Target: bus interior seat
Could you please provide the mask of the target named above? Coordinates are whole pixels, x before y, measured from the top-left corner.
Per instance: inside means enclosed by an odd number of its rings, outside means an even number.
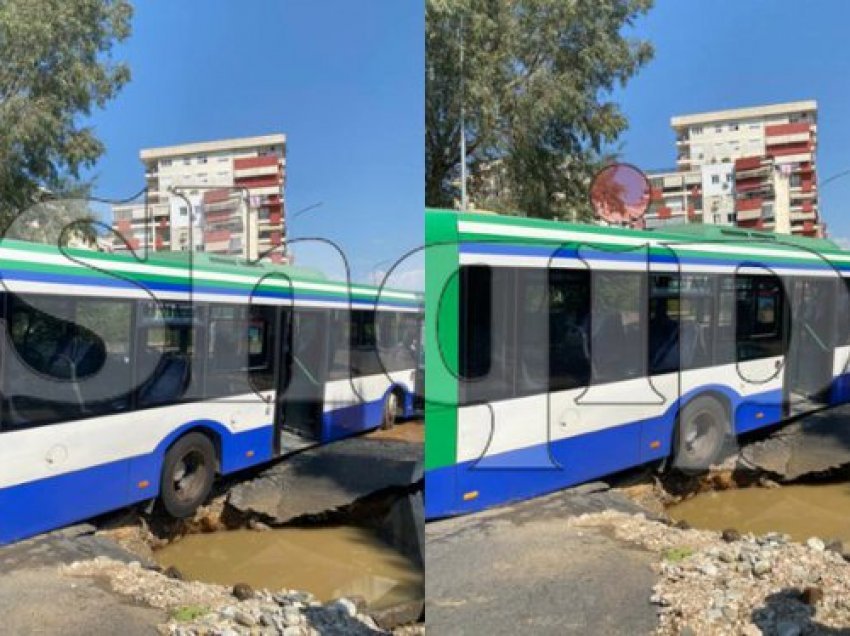
[[[180,397],[188,384],[190,364],[187,357],[180,354],[166,354],[162,359],[151,379],[139,391],[139,404],[143,406],[163,403],[175,400]]]

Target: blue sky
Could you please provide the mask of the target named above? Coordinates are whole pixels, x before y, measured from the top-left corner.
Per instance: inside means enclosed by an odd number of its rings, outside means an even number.
[[[107,198],[124,198],[144,187],[139,148],[283,131],[288,137],[288,179],[286,198],[290,214],[320,201],[323,205],[292,220],[289,237],[321,237],[338,242],[348,255],[355,279],[365,279],[371,270],[382,269],[423,240],[424,2],[412,0],[313,0],[253,0],[249,2],[185,0],[180,2],[136,2],[132,37],[114,51],[115,57],[128,61],[134,77],[117,98],[90,119],[108,149],[91,174],[96,180],[95,194]],[[300,264],[314,265],[321,261],[319,251],[302,248],[297,253]],[[325,262],[332,274],[340,271],[333,257]]]
[[[617,96],[630,122],[630,129],[622,138],[624,159],[646,169],[675,166],[675,144],[669,120],[672,115],[803,99],[816,99],[819,109],[817,169],[820,181],[850,168],[850,49],[847,45],[850,21],[850,2],[831,0],[803,3],[796,0],[714,0],[710,2],[691,0],[657,0],[655,8],[636,24],[636,33],[654,42],[657,56]],[[821,211],[831,237],[850,239],[850,176],[825,185],[821,194]]]

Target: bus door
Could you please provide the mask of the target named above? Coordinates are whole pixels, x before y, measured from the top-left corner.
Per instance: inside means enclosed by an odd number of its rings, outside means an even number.
[[[833,372],[835,317],[835,281],[832,277],[798,279],[792,283],[789,329],[789,348],[786,360],[785,383],[785,398],[792,411],[801,406],[815,407],[826,402],[832,382]]]
[[[279,374],[280,382],[278,393],[278,426],[286,438],[286,433],[293,434],[302,440],[318,441],[322,430],[322,418],[327,371],[328,311],[301,309],[291,311],[290,343],[286,352],[282,352],[281,358],[284,362],[285,372]],[[284,442],[283,453],[291,449]],[[288,339],[282,338],[283,343]]]

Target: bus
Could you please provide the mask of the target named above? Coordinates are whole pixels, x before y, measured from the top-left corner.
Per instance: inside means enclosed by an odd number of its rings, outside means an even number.
[[[790,417],[850,400],[848,293],[850,254],[826,239],[779,235],[742,228],[692,224],[647,231],[437,210],[426,211],[425,398],[426,432],[426,517],[434,518],[461,514],[549,492],[654,461],[692,471],[707,469],[739,434],[781,423]]]
[[[131,255],[62,248],[6,239],[0,243],[0,540],[7,543],[139,502],[156,500],[174,517],[187,517],[208,497],[214,479],[294,451],[393,423],[396,417],[412,415],[421,328],[421,294],[334,282],[308,269],[195,253],[158,253],[142,261]]]

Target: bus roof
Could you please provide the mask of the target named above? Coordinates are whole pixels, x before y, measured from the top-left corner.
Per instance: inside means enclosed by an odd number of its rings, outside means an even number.
[[[142,293],[163,298],[178,299],[191,293],[194,299],[216,301],[233,300],[259,297],[280,300],[287,298],[297,303],[308,297],[322,306],[344,303],[350,295],[352,303],[385,305],[411,308],[421,305],[420,294],[410,291],[376,287],[372,285],[331,280],[318,270],[260,261],[250,262],[240,258],[201,253],[175,252],[155,252],[143,259],[131,254],[117,254],[79,248],[63,247],[4,238],[0,242],[0,280],[8,290],[19,292],[59,293],[63,289],[86,295],[110,295],[110,289],[119,297],[133,297]]]
[[[480,215],[475,212],[464,212],[435,208],[426,208],[426,217],[430,225],[436,224],[440,217],[453,217],[457,223],[470,222],[495,226],[514,226],[518,231],[510,233],[519,241],[560,242],[557,238],[545,239],[546,230],[562,230],[585,234],[590,238],[594,235],[599,236],[599,242],[604,243],[603,237],[628,237],[633,242],[640,237],[648,242],[693,243],[714,243],[727,242],[732,243],[751,242],[766,243],[778,248],[801,248],[808,251],[829,253],[843,251],[835,242],[824,238],[813,238],[746,229],[737,227],[705,224],[680,224],[649,230],[601,226],[585,223],[574,223],[525,217],[501,215]],[[519,228],[527,228],[529,232],[524,232]],[[510,240],[506,235],[501,240]],[[537,227],[544,232],[536,232]]]

